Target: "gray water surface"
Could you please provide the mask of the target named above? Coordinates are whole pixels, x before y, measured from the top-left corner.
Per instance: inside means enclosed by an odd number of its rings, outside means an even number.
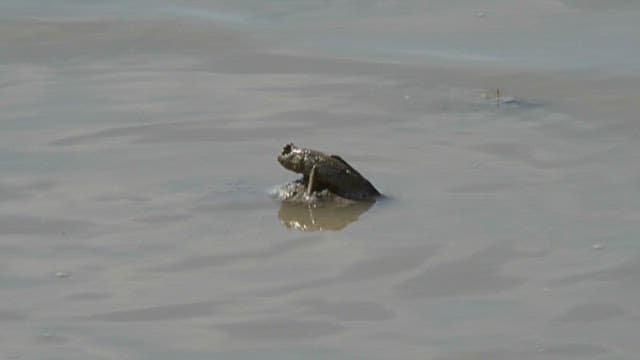
[[[639,126],[638,6],[633,1],[496,1],[217,1],[57,1],[8,0],[0,6],[0,358],[17,359],[537,359],[635,359],[640,320],[640,221]],[[297,177],[278,165],[275,156],[289,142],[338,154],[364,174],[388,197],[369,207],[338,210],[293,208],[272,198],[273,188]]]

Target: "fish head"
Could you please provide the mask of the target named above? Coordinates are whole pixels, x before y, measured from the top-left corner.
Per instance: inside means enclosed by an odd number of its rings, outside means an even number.
[[[289,143],[284,146],[282,152],[278,155],[277,159],[280,164],[285,168],[294,172],[299,173],[303,173],[305,169],[305,154],[303,149],[296,147],[293,143]]]

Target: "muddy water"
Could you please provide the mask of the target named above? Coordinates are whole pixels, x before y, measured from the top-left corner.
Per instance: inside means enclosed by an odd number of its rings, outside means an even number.
[[[263,5],[247,2],[194,3],[183,7],[140,1],[126,11],[117,6],[67,4],[55,9],[30,1],[5,3],[0,31],[0,358],[29,359],[481,359],[634,359],[640,317],[638,152],[638,66],[624,42],[640,29],[631,19],[638,9],[621,0],[606,10],[595,4],[524,2],[525,8],[513,8],[495,0],[483,10],[464,2],[434,2],[431,9],[418,4],[338,2]],[[289,141],[340,155],[370,179],[387,197],[371,206],[342,209],[310,209],[280,203],[270,195],[276,186],[296,178],[274,160],[283,145]],[[535,25],[542,28],[527,46],[518,45],[517,38]],[[470,46],[500,33],[506,45]],[[590,35],[599,28],[618,34],[615,42]],[[358,30],[345,37],[333,37],[337,25]],[[590,45],[577,52],[562,46],[563,41],[578,47],[579,39]],[[575,30],[587,18],[596,29]],[[588,51],[605,55],[580,63]],[[406,24],[384,36],[388,24]],[[554,38],[564,25],[574,30]],[[435,21],[418,23],[418,14]],[[463,27],[452,33],[454,19]]]

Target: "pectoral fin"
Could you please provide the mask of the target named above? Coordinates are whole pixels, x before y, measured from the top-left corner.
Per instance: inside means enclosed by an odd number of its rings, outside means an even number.
[[[306,194],[308,196],[310,196],[315,189],[314,189],[317,185],[318,181],[316,177],[316,165],[313,165],[308,177],[308,181],[307,185]]]

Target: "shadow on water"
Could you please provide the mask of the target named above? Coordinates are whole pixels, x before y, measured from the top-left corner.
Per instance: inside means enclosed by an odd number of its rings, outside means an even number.
[[[371,201],[336,205],[332,204],[316,207],[305,204],[282,202],[278,214],[281,224],[288,229],[294,229],[302,231],[336,231],[341,230],[359,219],[360,215],[369,210],[375,202]]]

